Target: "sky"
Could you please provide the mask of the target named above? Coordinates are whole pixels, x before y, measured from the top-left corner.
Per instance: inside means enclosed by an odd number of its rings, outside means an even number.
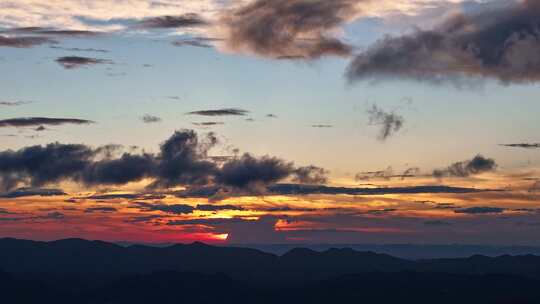
[[[538,85],[540,78],[540,5],[534,0],[406,0],[402,1],[344,0],[125,0],[67,1],[7,0],[0,3],[0,128],[0,236],[44,240],[76,238],[152,243],[201,241],[220,244],[268,243],[300,243],[319,244],[368,243],[540,245],[540,155]]]

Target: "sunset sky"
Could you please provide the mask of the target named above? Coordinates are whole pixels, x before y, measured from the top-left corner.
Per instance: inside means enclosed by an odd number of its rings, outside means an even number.
[[[540,2],[533,0],[141,0],[4,0],[0,2],[0,130],[0,237],[50,240],[75,237],[88,239],[153,243],[206,241],[212,243],[372,243],[540,245],[540,94]]]

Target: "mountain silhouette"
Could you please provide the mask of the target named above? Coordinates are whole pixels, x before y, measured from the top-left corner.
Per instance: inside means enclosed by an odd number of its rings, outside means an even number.
[[[503,303],[540,303],[540,295],[537,291],[540,281],[540,257],[534,255],[489,257],[477,255],[466,258],[410,261],[378,253],[333,248],[320,252],[304,248],[296,248],[280,256],[246,248],[212,246],[201,243],[155,247],[136,245],[125,247],[106,242],[69,239],[50,242],[42,242],[12,239],[0,239],[0,297],[3,303],[31,304],[38,303],[126,304],[141,303],[374,303]]]

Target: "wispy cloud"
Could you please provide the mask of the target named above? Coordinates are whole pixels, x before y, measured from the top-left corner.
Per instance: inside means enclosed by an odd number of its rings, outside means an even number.
[[[89,120],[69,118],[59,118],[37,117],[28,117],[26,118],[17,118],[0,120],[0,128],[5,127],[31,127],[35,126],[39,127],[45,125],[62,125],[67,124],[84,125],[96,123]]]
[[[501,146],[517,148],[534,149],[539,149],[540,147],[540,143],[519,143],[515,144],[501,144]]]
[[[225,109],[208,110],[204,110],[188,112],[187,115],[191,115],[210,116],[243,116],[248,115],[249,111],[237,108],[223,108]]]
[[[393,112],[388,112],[380,108],[376,105],[374,105],[367,111],[369,119],[369,124],[371,125],[380,126],[380,129],[378,137],[379,140],[384,141],[397,132],[402,128],[405,122],[404,118],[400,115]]]

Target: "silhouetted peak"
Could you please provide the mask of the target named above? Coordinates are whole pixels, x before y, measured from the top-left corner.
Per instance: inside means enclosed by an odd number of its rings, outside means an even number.
[[[199,247],[208,248],[215,247],[210,245],[209,245],[205,243],[198,241],[196,241],[190,244],[191,247]]]
[[[311,249],[305,248],[294,248],[283,255],[282,258],[293,258],[297,257],[314,256],[318,254],[319,253]]]

